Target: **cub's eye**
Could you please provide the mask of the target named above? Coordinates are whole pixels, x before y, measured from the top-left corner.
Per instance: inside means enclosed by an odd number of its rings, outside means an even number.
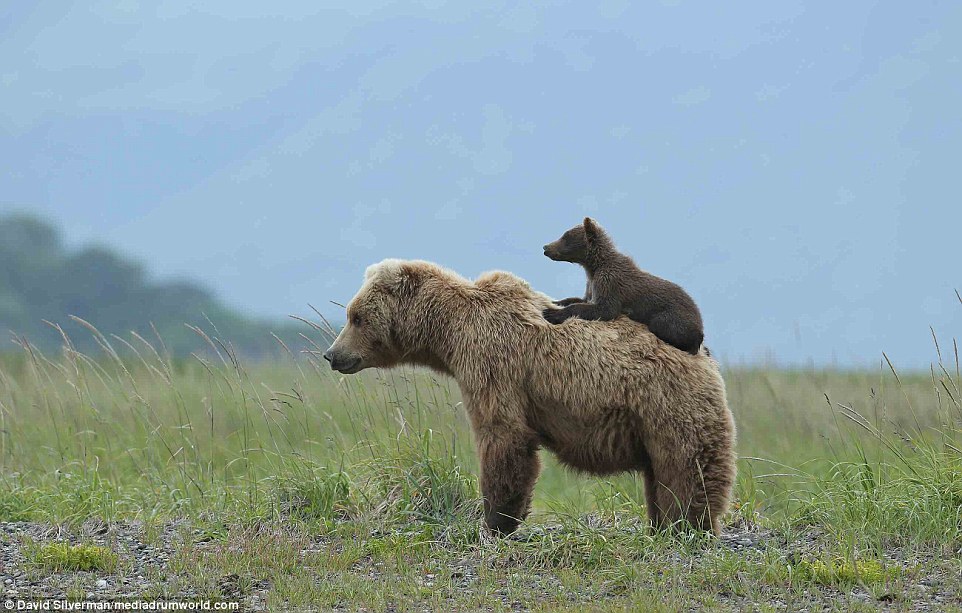
[[[363,318],[359,315],[356,314],[351,317],[351,324],[356,327],[361,327],[363,323]]]

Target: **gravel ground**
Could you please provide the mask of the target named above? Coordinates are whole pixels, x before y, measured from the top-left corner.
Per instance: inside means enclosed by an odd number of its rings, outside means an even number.
[[[801,597],[794,593],[789,599],[772,588],[767,605],[776,609],[804,611],[824,611],[847,610],[857,606],[867,611],[962,611],[962,580],[960,563],[962,551],[935,552],[916,548],[889,547],[882,556],[885,566],[902,568],[902,578],[896,581],[897,585],[885,586],[874,592],[859,584],[844,590],[828,586],[803,591]],[[770,531],[742,525],[734,527],[720,539],[725,546],[742,553],[750,559],[767,551],[776,551],[787,563],[795,563],[799,560],[818,558],[825,551],[837,551],[838,543],[830,543],[830,538],[814,527],[795,535],[791,541]],[[739,610],[758,610],[759,603],[727,593],[722,600]]]
[[[101,521],[86,521],[77,531],[59,526],[27,522],[0,522],[0,533],[2,540],[2,557],[0,561],[0,579],[6,599],[37,599],[84,598],[88,600],[107,600],[145,598],[152,600],[156,598],[186,600],[217,598],[227,600],[242,600],[245,610],[264,608],[258,604],[265,599],[269,585],[253,583],[254,590],[242,595],[238,588],[239,576],[223,576],[219,582],[219,594],[199,594],[171,568],[171,561],[183,547],[185,536],[190,535],[200,548],[204,546],[204,537],[185,520],[166,523],[159,532],[149,538],[142,523],[137,522],[106,524]],[[92,571],[50,572],[38,568],[24,557],[22,546],[25,539],[40,544],[52,542],[95,545],[109,548],[119,557],[118,567],[109,573]]]
[[[215,590],[197,594],[184,570],[184,544],[187,539],[198,551],[215,544],[183,519],[147,530],[137,522],[107,524],[92,520],[73,530],[57,526],[25,522],[0,523],[0,578],[6,599],[68,598],[94,600],[129,598],[168,599],[202,599],[215,598],[241,602],[243,610],[263,610],[272,585],[263,577],[226,575],[217,579]],[[886,563],[907,569],[895,592],[872,592],[860,586],[845,590],[822,586],[790,595],[782,588],[764,588],[765,603],[718,588],[714,594],[723,607],[738,610],[759,610],[761,605],[778,610],[844,610],[860,606],[865,610],[927,611],[962,610],[962,582],[960,578],[960,551],[922,553],[895,547],[886,553]],[[791,543],[767,530],[745,523],[730,527],[717,545],[692,556],[677,554],[664,564],[696,568],[700,557],[726,554],[735,551],[752,561],[774,552],[789,562],[827,550],[826,537],[814,529],[794,537]],[[24,557],[23,544],[32,541],[37,543],[60,542],[95,544],[109,548],[117,554],[119,563],[113,572],[50,572],[39,569]],[[549,569],[520,573],[523,562],[504,569],[505,582],[522,580],[531,584],[527,593],[557,594],[564,589]],[[479,565],[489,563],[475,555],[449,563],[445,579],[467,593],[478,583]],[[379,581],[383,564],[364,558],[345,572]],[[523,604],[510,600],[507,582],[500,594],[505,607],[523,611]],[[579,602],[597,603],[597,594],[570,594],[573,607]],[[437,579],[436,574],[426,574],[417,582],[430,589]],[[528,527],[529,532],[561,530],[560,526],[545,525]],[[317,549],[301,551],[302,556],[323,550],[323,538],[317,539]]]

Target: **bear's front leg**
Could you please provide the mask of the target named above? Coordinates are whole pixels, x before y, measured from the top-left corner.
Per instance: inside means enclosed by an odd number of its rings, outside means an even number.
[[[537,438],[526,433],[513,432],[510,428],[485,427],[475,432],[481,470],[480,485],[483,500],[485,523],[490,530],[503,536],[512,533],[529,512],[533,489],[540,471]]]
[[[555,301],[554,300],[554,304],[563,307],[569,306],[575,304],[586,302],[586,300],[582,298],[578,297],[572,297],[564,299]]]

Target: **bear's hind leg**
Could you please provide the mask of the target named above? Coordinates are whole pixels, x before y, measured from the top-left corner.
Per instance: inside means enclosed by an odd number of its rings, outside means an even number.
[[[694,472],[695,485],[691,500],[687,508],[687,521],[692,527],[712,533],[716,535],[720,534],[720,519],[713,514],[714,510],[710,502],[708,479],[701,467],[697,466]]]
[[[722,445],[718,447],[709,447],[702,455],[704,462],[699,464],[698,497],[704,501],[705,511],[701,517],[693,517],[693,519],[700,519],[702,527],[706,530],[710,530],[717,535],[721,534],[722,519],[728,511],[736,473],[735,458],[730,445]]]
[[[711,521],[704,521],[709,517],[706,499],[701,486],[701,477],[698,471],[689,469],[688,462],[671,463],[665,462],[654,467],[656,485],[655,490],[655,500],[662,526],[678,530],[685,530],[692,527],[712,530]]]
[[[644,478],[644,483],[647,513],[653,529],[658,530],[663,527],[663,519],[658,504],[657,497],[658,483],[655,478],[653,468],[649,464],[642,467],[642,471]]]
[[[721,519],[727,508],[727,491],[730,487],[729,483],[718,479],[718,471],[714,466],[703,471],[697,461],[692,461],[693,467],[686,462],[679,466],[668,467],[656,472],[657,485],[656,503],[662,516],[664,525],[684,530],[692,528],[719,535],[721,531]]]

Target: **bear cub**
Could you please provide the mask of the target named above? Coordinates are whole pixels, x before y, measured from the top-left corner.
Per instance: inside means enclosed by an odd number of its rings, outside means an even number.
[[[653,334],[670,345],[692,354],[697,354],[704,338],[701,314],[693,299],[679,285],[640,270],[630,257],[619,252],[607,234],[594,220],[586,217],[583,223],[565,232],[561,238],[544,246],[544,254],[552,260],[576,263],[583,267],[587,276],[587,285],[584,298],[568,298],[555,303],[564,308],[544,310],[544,317],[554,325],[573,317],[590,320],[611,320],[623,314],[637,322],[645,324]]]

